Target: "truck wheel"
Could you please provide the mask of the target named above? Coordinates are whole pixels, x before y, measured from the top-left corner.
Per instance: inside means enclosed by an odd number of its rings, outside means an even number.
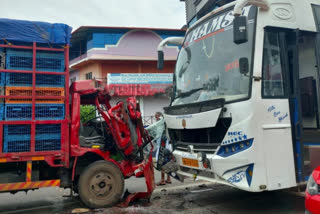
[[[84,204],[91,208],[100,208],[114,205],[118,202],[123,192],[124,188],[124,179],[122,173],[117,166],[110,162],[104,161],[96,161],[88,166],[80,175],[79,184],[79,193],[80,197]]]

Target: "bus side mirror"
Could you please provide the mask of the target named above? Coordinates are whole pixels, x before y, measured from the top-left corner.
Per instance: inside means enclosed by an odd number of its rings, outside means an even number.
[[[248,58],[242,57],[244,58],[240,58],[239,61],[239,69],[241,74],[245,75],[249,73],[249,62]]]
[[[163,51],[158,51],[158,57],[157,68],[158,70],[162,70],[164,65],[164,55]]]
[[[234,42],[235,44],[239,44],[246,43],[248,40],[248,34],[247,30],[248,24],[247,17],[245,16],[235,16],[234,19],[233,26]]]

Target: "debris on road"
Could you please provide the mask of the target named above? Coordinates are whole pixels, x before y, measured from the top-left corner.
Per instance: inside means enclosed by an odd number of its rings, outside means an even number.
[[[77,208],[73,209],[71,213],[78,214],[86,213],[90,212],[90,209],[84,208]]]

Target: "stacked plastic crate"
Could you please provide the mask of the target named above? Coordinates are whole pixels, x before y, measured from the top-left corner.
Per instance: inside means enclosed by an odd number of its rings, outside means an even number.
[[[0,71],[0,95],[5,95],[5,91],[4,88],[5,90],[4,84],[5,86],[5,73],[1,73]],[[4,48],[0,48],[0,69],[5,69],[5,57]],[[0,117],[1,121],[3,119],[4,107],[4,98],[0,98]]]
[[[0,91],[5,97],[0,104],[0,115],[3,115],[2,130],[3,141],[2,142],[2,153],[19,153],[24,152],[28,153],[41,152],[52,152],[62,150],[61,143],[63,131],[63,124],[67,124],[67,115],[64,108],[68,105],[66,96],[68,84],[68,70],[66,62],[68,51],[63,45],[47,44],[18,40],[20,41],[14,41],[0,47],[0,66],[1,71]],[[37,40],[37,36],[41,39],[41,35],[33,35]],[[18,34],[17,38],[22,38],[26,35],[19,36]],[[42,28],[42,23],[38,23]]]
[[[64,99],[46,99],[46,96],[55,96],[60,97],[64,96],[64,85],[65,81],[63,75],[41,74],[36,74],[35,95],[43,97],[35,99],[35,120],[60,120],[64,119]],[[14,73],[6,73],[5,82],[5,95],[21,97],[26,98],[5,98],[4,120],[32,120],[32,73]],[[31,125],[4,125],[4,139],[3,152],[28,152],[30,149],[31,135]],[[59,124],[37,124],[36,128],[35,151],[43,151],[60,150],[61,146],[61,128]],[[7,47],[6,54],[6,70],[22,70],[33,71],[33,54],[32,50],[11,49]],[[37,51],[36,56],[36,71],[57,72],[64,72],[65,68],[64,57],[64,52],[56,53],[41,51]]]

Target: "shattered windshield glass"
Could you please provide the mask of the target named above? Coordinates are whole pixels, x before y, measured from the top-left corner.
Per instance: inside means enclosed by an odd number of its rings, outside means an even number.
[[[175,75],[175,90],[172,105],[179,105],[207,101],[220,98],[224,98],[228,102],[245,98],[249,96],[250,78],[239,73],[239,58],[246,57],[249,61],[249,65],[251,65],[252,54],[253,50],[255,18],[257,11],[255,6],[248,6],[244,8],[243,15],[248,16],[248,42],[243,44],[237,45],[233,43],[233,20],[234,18],[232,10],[225,11],[219,14],[211,16],[196,26],[187,34],[185,42],[179,54],[176,66]]]

